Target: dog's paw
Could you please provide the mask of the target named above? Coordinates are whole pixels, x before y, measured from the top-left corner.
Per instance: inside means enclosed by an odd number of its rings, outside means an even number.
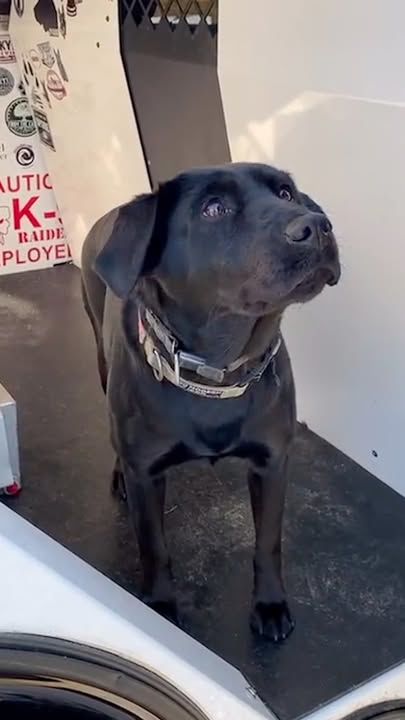
[[[290,635],[295,626],[294,620],[292,618],[286,601],[274,603],[256,602],[252,610],[250,623],[253,631],[259,635],[275,643],[281,643]]]
[[[179,611],[178,605],[175,599],[165,600],[155,599],[144,597],[144,602],[152,609],[160,615],[169,621],[181,628],[183,625],[183,620]]]

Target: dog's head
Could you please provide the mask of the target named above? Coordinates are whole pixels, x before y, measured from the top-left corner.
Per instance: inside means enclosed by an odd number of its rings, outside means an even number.
[[[291,303],[307,301],[319,293],[326,284],[337,284],[340,274],[338,249],[330,221],[316,203],[298,189],[289,175],[269,166],[254,164],[233,164],[226,166],[185,172],[161,186],[158,191],[138,198],[120,208],[111,236],[96,260],[96,270],[113,292],[121,298],[129,297],[141,276],[153,278],[164,294],[183,305],[210,311],[214,308],[237,314],[259,316],[282,311]]]

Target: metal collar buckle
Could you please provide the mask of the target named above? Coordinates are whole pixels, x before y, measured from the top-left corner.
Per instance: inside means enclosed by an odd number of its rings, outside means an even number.
[[[217,383],[223,382],[225,375],[224,371],[206,364],[203,358],[193,354],[182,351],[177,351],[174,356],[175,360],[175,368],[187,370],[196,374],[199,376]]]
[[[281,337],[279,336],[277,340],[275,345],[271,347],[265,355],[261,363],[249,373],[245,381],[252,382],[256,382],[260,381],[264,373],[269,366],[271,366],[273,375],[275,379],[277,385],[279,385],[279,378],[276,371],[275,358],[280,348],[281,344]]]
[[[164,374],[161,357],[160,354],[156,348],[154,349],[153,350],[153,355],[156,360],[157,367],[153,367],[153,373],[155,377],[158,382],[162,382],[164,378]]]

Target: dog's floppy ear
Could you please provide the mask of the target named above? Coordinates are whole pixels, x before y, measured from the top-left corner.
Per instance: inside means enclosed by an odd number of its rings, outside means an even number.
[[[326,215],[324,211],[311,197],[304,193],[300,193],[300,196],[303,203],[310,211],[321,214]]]
[[[108,287],[121,299],[126,298],[134,286],[142,270],[154,229],[158,199],[156,192],[139,197],[120,207],[109,238],[95,260],[94,269]]]

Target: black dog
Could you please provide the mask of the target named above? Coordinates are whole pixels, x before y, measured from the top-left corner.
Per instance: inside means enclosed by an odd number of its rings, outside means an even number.
[[[249,483],[256,534],[254,593],[251,621],[253,629],[276,642],[289,635],[294,625],[287,604],[281,573],[281,532],[289,448],[296,429],[295,392],[289,357],[280,333],[281,316],[288,305],[308,301],[327,285],[336,285],[340,274],[338,251],[331,224],[319,206],[299,191],[288,174],[264,165],[238,164],[187,172],[162,185],[158,190],[112,211],[97,222],[85,242],[82,261],[84,301],[95,332],[101,381],[107,394],[113,446],[117,454],[115,480],[123,479],[136,529],[144,575],[144,597],[148,603],[164,615],[178,619],[163,523],[166,469],[193,458],[206,458],[213,462],[228,455],[244,458],[250,463]]]

